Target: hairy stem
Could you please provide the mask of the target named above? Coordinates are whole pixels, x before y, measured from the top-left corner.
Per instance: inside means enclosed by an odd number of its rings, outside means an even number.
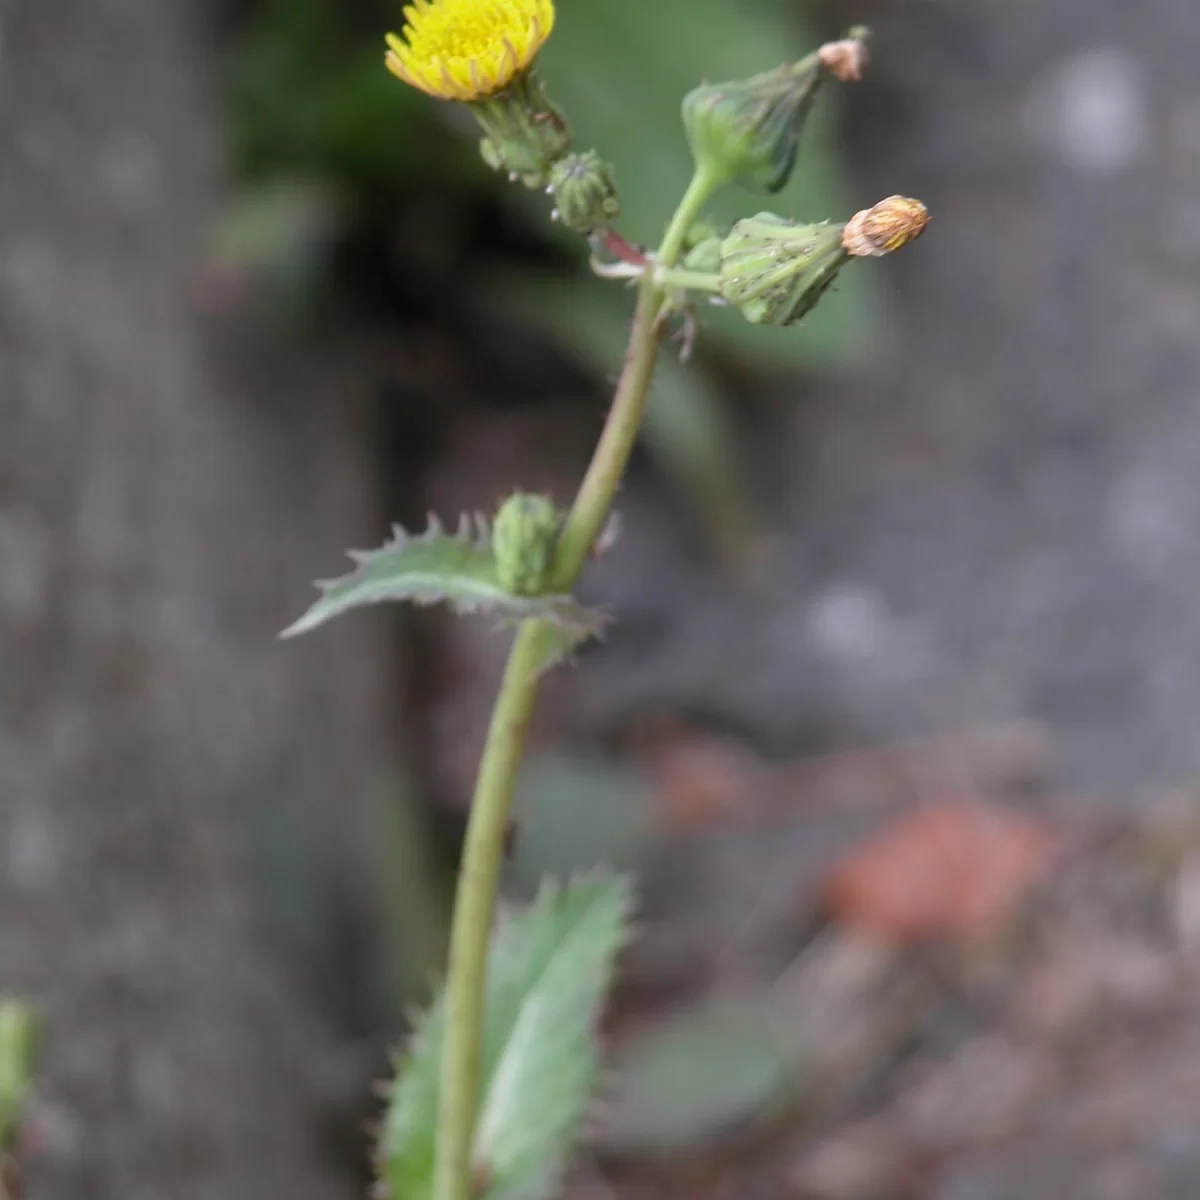
[[[472,1154],[480,1092],[482,1023],[485,999],[487,957],[511,803],[544,658],[546,627],[538,621],[525,621],[517,633],[494,709],[478,773],[458,882],[448,966],[446,1039],[441,1067],[434,1200],[471,1200],[474,1186]],[[565,592],[573,586],[608,515],[640,427],[658,352],[658,319],[665,295],[648,270],[640,281],[629,346],[608,419],[579,492],[565,522],[556,553],[556,580]],[[655,261],[668,269],[677,261],[687,234],[717,182],[699,173],[693,179],[667,229]]]

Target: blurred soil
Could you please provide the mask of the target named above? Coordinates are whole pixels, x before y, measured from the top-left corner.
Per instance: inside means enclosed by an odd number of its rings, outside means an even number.
[[[360,767],[376,760],[382,724],[370,622],[286,654],[273,636],[296,606],[291,580],[318,574],[322,559],[359,538],[374,512],[351,409],[329,415],[330,364],[288,353],[244,355],[225,337],[219,371],[202,334],[196,290],[199,243],[214,200],[209,50],[199,8],[124,0],[37,0],[0,5],[0,993],[25,996],[48,1020],[46,1052],[23,1140],[24,1194],[39,1200],[104,1200],[164,1197],[309,1200],[349,1193],[353,1180],[324,1145],[320,1078],[336,1036],[264,925],[235,820],[279,812],[320,823],[329,853],[353,861],[348,806],[329,803],[362,786]]]

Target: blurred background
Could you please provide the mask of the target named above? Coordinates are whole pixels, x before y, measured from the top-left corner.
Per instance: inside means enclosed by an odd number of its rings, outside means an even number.
[[[868,80],[824,97],[793,185],[778,199],[726,193],[715,212],[843,218],[892,192],[922,197],[934,216],[925,238],[894,260],[855,267],[801,330],[754,330],[706,311],[691,366],[666,354],[641,448],[621,497],[622,539],[583,584],[617,618],[610,635],[548,681],[522,783],[506,897],[519,904],[542,876],[608,861],[639,873],[643,913],[603,1031],[613,1071],[566,1193],[570,1200],[1016,1200],[1193,1198],[1200,1165],[1200,737],[1200,406],[1200,16],[1193,0],[859,0],[563,0],[543,68],[578,137],[616,163],[628,238],[652,242],[688,176],[677,105],[690,85],[770,67],[863,20],[876,31]],[[381,39],[403,16],[386,0],[0,0],[0,992],[36,1001],[49,1022],[43,1076],[18,1149],[27,1197],[335,1200],[364,1193],[377,1081],[440,968],[457,845],[507,638],[489,626],[396,607],[354,616],[297,643],[274,639],[352,547],[529,489],[569,500],[596,438],[622,350],[631,296],[588,277],[579,247],[548,224],[545,199],[503,186],[483,168],[462,116],[396,84],[382,68]]]

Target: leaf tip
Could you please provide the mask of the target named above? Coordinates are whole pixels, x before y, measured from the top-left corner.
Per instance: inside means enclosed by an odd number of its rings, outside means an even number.
[[[289,640],[309,632],[321,623],[319,618],[315,614],[315,610],[311,609],[276,635],[278,640]]]

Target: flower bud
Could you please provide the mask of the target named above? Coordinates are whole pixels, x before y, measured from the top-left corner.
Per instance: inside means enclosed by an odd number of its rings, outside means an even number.
[[[856,78],[848,60],[860,70],[865,57],[865,29],[857,26],[843,42],[831,44],[798,61],[741,81],[700,85],[684,99],[682,120],[698,169],[709,172],[719,181],[737,182],[772,193],[779,191],[788,181],[795,164],[802,127],[822,82],[829,76],[844,79]]]
[[[565,227],[575,232],[587,235],[595,232],[604,233],[619,214],[620,207],[610,166],[592,149],[584,153],[572,153],[559,160],[551,169],[549,186],[555,200],[555,214]]]
[[[860,81],[868,59],[867,44],[869,30],[864,26],[854,26],[843,39],[823,45],[818,52],[819,60],[828,73],[841,82],[855,82]]]
[[[720,270],[721,247],[726,232],[713,222],[702,219],[691,226],[685,239],[682,266],[688,270],[714,274]]]
[[[534,70],[517,75],[505,90],[471,101],[469,105],[485,134],[480,146],[482,157],[489,166],[532,189],[544,188],[549,184],[551,170],[570,150],[570,134],[565,119],[552,104]]]
[[[827,223],[796,226],[773,214],[765,213],[737,222],[722,244],[719,292],[727,302],[739,308],[748,321],[755,324],[788,325],[799,320],[812,309],[831,284],[850,255],[842,243],[843,226]]]
[[[493,523],[492,546],[499,581],[504,588],[515,595],[538,595],[545,589],[552,575],[553,561],[560,525],[559,513],[551,500],[543,496],[517,493],[507,498],[498,510]]]
[[[879,257],[901,248],[921,235],[929,221],[928,211],[919,200],[893,195],[868,209],[856,213],[845,226],[843,243],[849,255],[857,257]]]

